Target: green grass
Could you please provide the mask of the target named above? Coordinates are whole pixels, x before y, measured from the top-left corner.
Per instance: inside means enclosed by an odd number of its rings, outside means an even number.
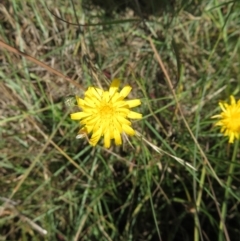
[[[123,5],[113,0],[106,1],[107,6],[99,1],[88,2],[73,1],[80,23],[98,23],[97,25],[84,27],[84,35],[78,34],[78,27],[59,20],[51,12],[72,23],[76,23],[72,1],[26,1],[10,0],[0,5],[0,40],[33,57],[74,80],[75,86],[67,80],[21,55],[16,54],[1,45],[0,50],[0,167],[0,240],[49,240],[54,241],[83,240],[156,241],[239,240],[240,217],[239,212],[240,191],[238,142],[231,146],[214,126],[211,117],[220,112],[219,100],[229,101],[229,95],[233,94],[238,100],[240,75],[239,67],[240,59],[239,22],[240,6],[237,1],[212,0],[194,1],[178,1],[176,5],[168,1],[143,1],[138,6],[134,0]],[[83,36],[92,63],[98,67],[97,76],[103,87],[107,89],[106,76],[121,78],[123,86],[128,83],[133,87],[130,98],[141,98],[142,105],[135,109],[143,114],[143,120],[132,123],[134,127],[144,138],[130,137],[134,149],[126,145],[105,150],[101,142],[94,148],[89,145],[86,139],[75,139],[79,128],[78,123],[71,120],[69,114],[75,112],[75,108],[67,108],[63,100],[70,95],[83,95],[88,86],[98,84],[91,74],[91,68],[82,57],[81,36]],[[159,64],[150,41],[155,47],[164,67]],[[145,23],[131,20],[142,16],[147,17]],[[180,164],[182,159],[194,168]],[[112,22],[104,26],[99,22]],[[170,77],[169,83],[164,69]]]

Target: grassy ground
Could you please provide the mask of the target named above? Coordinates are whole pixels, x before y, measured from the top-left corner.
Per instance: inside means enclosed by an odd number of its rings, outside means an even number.
[[[229,100],[229,95],[239,96],[240,73],[239,69],[240,55],[239,34],[240,4],[236,1],[207,0],[199,1],[160,1],[145,1],[122,5],[115,1],[92,1],[95,3],[75,1],[73,6],[71,1],[24,1],[12,0],[0,2],[0,40],[42,62],[48,66],[71,78],[72,82],[24,55],[13,53],[13,49],[0,45],[0,176],[0,240],[57,240],[125,241],[220,240],[239,240],[240,230],[240,191],[238,142],[231,146],[214,125],[211,116],[220,112],[218,100]],[[77,94],[81,97],[89,85],[97,86],[99,82],[107,89],[106,79],[121,78],[123,87],[128,82],[133,88],[130,98],[141,98],[142,104],[137,110],[144,115],[143,120],[133,122],[133,127],[142,134],[144,138],[130,137],[134,150],[128,144],[107,150],[102,147],[102,141],[93,149],[85,139],[75,139],[79,128],[78,123],[71,120],[68,114],[75,111],[64,104],[65,97]],[[81,27],[83,33],[79,33],[79,28],[56,18],[54,14],[69,22],[76,23],[74,8],[80,23],[95,23],[98,25]],[[86,53],[94,66],[89,65],[81,56]],[[145,22],[130,20],[145,18]],[[105,26],[96,23],[108,22]],[[108,21],[119,21],[111,25]]]

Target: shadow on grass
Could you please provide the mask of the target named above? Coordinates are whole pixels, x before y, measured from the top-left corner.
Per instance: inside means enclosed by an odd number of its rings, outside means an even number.
[[[202,1],[196,0],[181,0],[177,1],[173,0],[135,0],[137,1],[127,0],[122,1],[116,0],[92,0],[93,5],[98,5],[98,6],[105,10],[106,14],[111,16],[115,11],[118,12],[125,11],[127,7],[128,8],[133,10],[135,15],[145,18],[146,18],[150,15],[157,15],[165,13],[163,12],[172,13],[176,13],[181,10],[184,9],[191,12],[195,12],[202,3]]]

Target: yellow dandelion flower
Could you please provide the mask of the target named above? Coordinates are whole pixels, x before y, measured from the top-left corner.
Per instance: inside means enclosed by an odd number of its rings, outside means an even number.
[[[224,135],[229,137],[229,143],[233,143],[235,138],[239,140],[240,132],[240,99],[236,102],[235,98],[231,94],[230,99],[230,104],[228,104],[224,102],[220,102],[219,104],[223,112],[222,112],[218,115],[213,116],[212,118],[220,118],[220,120],[214,125],[218,126],[221,126],[221,130],[220,130]]]
[[[120,79],[114,79],[112,82],[108,91],[105,91],[99,88],[93,87],[89,87],[85,94],[84,99],[76,97],[78,106],[83,111],[71,114],[71,119],[76,120],[80,120],[80,124],[83,126],[79,132],[80,136],[92,133],[91,140],[90,138],[89,142],[92,146],[96,145],[101,137],[104,136],[104,147],[109,148],[111,144],[111,139],[114,139],[116,145],[122,145],[122,139],[121,134],[125,133],[131,136],[135,135],[135,130],[131,127],[131,123],[129,119],[142,119],[142,114],[129,110],[134,107],[138,106],[142,103],[139,99],[129,100],[125,100],[132,88],[129,86],[125,86],[119,93],[118,90],[120,83]]]

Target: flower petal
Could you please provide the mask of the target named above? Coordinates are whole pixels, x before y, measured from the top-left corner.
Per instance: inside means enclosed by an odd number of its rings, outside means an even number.
[[[129,108],[131,108],[141,105],[141,103],[140,99],[136,99],[132,100],[129,100],[125,102],[128,104]]]
[[[109,94],[110,96],[114,95],[117,91],[119,87],[120,83],[120,80],[118,79],[113,79],[110,86],[109,90]]]
[[[234,141],[234,133],[230,133],[229,136],[229,143],[233,143]]]
[[[105,91],[102,96],[102,100],[106,102],[109,102],[110,96],[109,97],[109,92],[107,91]]]
[[[104,146],[105,148],[109,148],[111,144],[110,132],[108,129],[104,134]]]
[[[98,142],[100,138],[102,135],[102,128],[99,128],[97,131],[93,132],[93,133],[90,140],[89,139],[89,143],[93,146],[95,146]]]
[[[103,94],[104,91],[101,89],[94,87],[89,87],[88,91],[89,90],[88,96],[89,96],[93,98],[94,97],[99,100],[101,100],[101,98]]]
[[[218,114],[218,115],[211,116],[211,118],[221,118],[221,115]]]
[[[224,104],[225,103],[219,102],[219,105],[221,109],[225,112],[226,110]]]
[[[128,125],[123,125],[122,127],[124,132],[128,135],[132,136],[135,135],[135,131]]]
[[[117,101],[113,102],[113,106],[117,108],[124,108],[129,109],[129,107],[127,103],[125,102],[127,101],[125,101],[119,100],[121,101]]]
[[[126,86],[121,90],[120,95],[124,97],[124,99],[127,95],[128,97],[128,95],[131,91],[132,87],[128,85],[129,86]]]
[[[93,125],[87,124],[89,125],[85,125],[85,129],[88,134],[91,133],[94,127],[94,125]]]
[[[127,116],[128,118],[133,119],[142,119],[142,114],[136,112],[130,111]]]
[[[94,125],[100,121],[99,118],[99,116],[95,116],[93,115],[84,119],[80,122],[82,125]]]
[[[79,97],[77,96],[76,95],[77,105],[82,108],[84,105],[85,101]]]
[[[120,133],[122,133],[122,126],[116,118],[114,121],[114,131],[115,129]]]
[[[120,133],[117,129],[114,129],[114,134],[115,144],[118,145],[122,145],[122,139]]]
[[[127,125],[131,125],[131,122],[122,116],[120,115],[117,116],[117,120],[122,126],[123,124]]]
[[[72,120],[79,120],[83,118],[88,117],[90,114],[91,116],[91,113],[81,112],[77,112],[70,115],[70,116]]]
[[[236,105],[236,101],[233,95],[231,95],[230,98],[231,105]]]

